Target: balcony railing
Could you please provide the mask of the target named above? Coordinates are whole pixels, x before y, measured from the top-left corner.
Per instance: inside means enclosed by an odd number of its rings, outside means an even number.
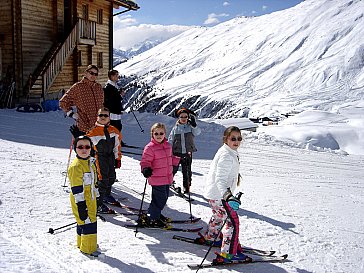
[[[80,44],[95,45],[96,43],[96,22],[91,21],[80,18],[79,17],[78,24],[78,43]]]

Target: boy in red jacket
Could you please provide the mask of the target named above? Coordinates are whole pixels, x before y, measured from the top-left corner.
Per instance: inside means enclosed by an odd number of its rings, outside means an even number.
[[[140,164],[142,173],[152,187],[152,199],[148,211],[149,216],[145,215],[142,215],[139,220],[139,224],[142,225],[152,227],[165,227],[167,224],[162,220],[166,218],[161,213],[168,200],[169,192],[169,187],[173,181],[173,168],[178,168],[179,158],[172,154],[172,147],[168,142],[166,138],[166,129],[164,124],[160,123],[155,123],[151,128],[151,141],[145,146]]]

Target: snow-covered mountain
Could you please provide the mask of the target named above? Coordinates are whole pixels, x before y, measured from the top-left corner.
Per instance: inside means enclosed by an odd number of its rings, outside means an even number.
[[[352,106],[364,99],[364,0],[307,0],[292,8],[258,17],[239,17],[210,28],[203,27],[190,29],[175,37],[170,39],[116,67],[126,75],[138,75],[138,81],[152,87],[147,90],[139,90],[137,95],[129,96],[138,102],[138,107],[144,110],[169,114],[177,107],[183,104],[196,110],[200,117],[215,117],[244,116],[255,117],[301,111],[307,109],[316,109],[337,112],[345,110],[346,106],[342,101],[350,101]]]
[[[137,44],[130,48],[125,50],[121,49],[114,48],[113,51],[113,65],[116,66],[124,62],[125,62],[133,57],[146,51],[163,42],[163,40],[159,39],[151,40],[149,39]]]

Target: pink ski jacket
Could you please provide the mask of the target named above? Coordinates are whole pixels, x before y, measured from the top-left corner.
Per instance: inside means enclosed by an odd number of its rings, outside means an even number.
[[[165,138],[163,142],[159,143],[153,139],[145,146],[140,164],[142,170],[146,167],[150,167],[153,171],[152,176],[148,178],[148,183],[152,186],[170,185],[173,181],[173,166],[177,166],[179,162],[180,158],[172,155],[172,147]]]

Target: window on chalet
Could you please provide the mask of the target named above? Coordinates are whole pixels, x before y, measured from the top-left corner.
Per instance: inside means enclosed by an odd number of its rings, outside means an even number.
[[[78,53],[78,66],[82,66],[82,51],[79,50]]]
[[[98,52],[97,57],[97,66],[100,68],[104,67],[103,66],[103,52]]]
[[[90,19],[89,18],[89,8],[88,4],[83,4],[82,7],[82,18],[86,20]]]
[[[99,24],[103,24],[103,11],[102,9],[98,9],[97,12],[97,23]]]

